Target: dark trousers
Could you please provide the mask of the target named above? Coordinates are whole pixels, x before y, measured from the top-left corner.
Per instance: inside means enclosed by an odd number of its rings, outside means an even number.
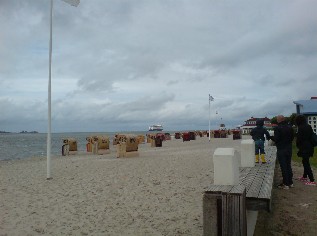
[[[311,171],[310,160],[309,162],[310,157],[308,156],[303,156],[302,159],[302,163],[304,168],[304,172],[303,177],[306,178],[307,178],[307,175],[312,183],[313,181],[314,183],[314,178],[312,170]]]
[[[283,180],[283,184],[287,185],[288,186],[292,184],[293,184],[293,174],[291,164],[292,153],[292,149],[291,144],[289,147],[279,148],[277,148],[277,158],[279,162],[282,174]]]

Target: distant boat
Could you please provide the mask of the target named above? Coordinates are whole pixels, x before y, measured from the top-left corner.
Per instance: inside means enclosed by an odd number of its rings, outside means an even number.
[[[155,125],[153,125],[149,126],[149,131],[162,131],[163,130],[163,126],[159,124]]]

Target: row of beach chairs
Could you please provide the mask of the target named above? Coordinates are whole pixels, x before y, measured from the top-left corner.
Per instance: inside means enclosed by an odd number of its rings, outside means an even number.
[[[113,140],[113,145],[123,144],[124,142],[126,152],[134,152],[138,151],[138,145],[142,143],[150,143],[152,147],[162,147],[162,142],[167,140],[171,140],[172,136],[168,133],[150,133],[145,135],[123,134],[116,134]],[[88,136],[86,139],[86,152],[94,154],[106,154],[110,153],[110,138],[107,136],[96,135],[94,136]],[[209,136],[208,131],[191,131],[187,132],[175,132],[174,137],[176,139],[183,139],[183,141],[187,141],[194,140],[199,136],[200,137]],[[77,144],[77,140],[74,138],[63,138],[62,155],[65,156],[72,154],[77,154],[78,150]],[[228,137],[227,133],[224,135],[219,135],[218,131],[216,130],[211,132],[212,137],[216,138],[223,137]],[[241,139],[241,131],[233,131],[233,139]]]

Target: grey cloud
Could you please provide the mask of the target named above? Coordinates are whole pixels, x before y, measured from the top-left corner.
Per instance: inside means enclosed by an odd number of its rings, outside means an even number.
[[[315,69],[317,61],[316,30],[316,0],[286,2],[280,1],[222,1],[198,0],[194,2],[185,0],[175,1],[163,1],[159,0],[147,1],[106,1],[92,0],[81,2],[77,8],[72,7],[62,1],[54,1],[52,82],[53,102],[53,129],[60,131],[77,131],[93,129],[114,130],[146,129],[148,125],[154,122],[162,122],[167,128],[208,128],[208,93],[212,94],[216,99],[211,103],[213,124],[217,126],[221,117],[227,125],[240,124],[251,116],[273,116],[281,112],[288,115],[294,111],[292,100],[307,99],[311,96],[316,96],[316,76]],[[34,130],[37,124],[40,130],[46,132],[49,22],[49,1],[19,0],[1,0],[0,5],[0,39],[0,101],[1,109],[7,113],[0,120],[0,130],[17,129],[27,126]],[[23,124],[17,117],[25,117]],[[21,97],[25,97],[25,103],[21,102]]]

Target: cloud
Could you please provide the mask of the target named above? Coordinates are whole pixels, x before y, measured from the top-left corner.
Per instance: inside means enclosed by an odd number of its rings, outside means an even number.
[[[81,2],[78,7],[72,7],[62,1],[54,1],[52,73],[52,122],[53,132],[104,130],[145,130],[153,123],[162,123],[167,130],[188,129],[208,129],[209,110],[208,93],[216,99],[211,104],[212,127],[217,127],[221,121],[232,127],[241,124],[251,116],[271,117],[281,113],[288,116],[295,111],[294,100],[305,99],[315,96],[317,52],[316,40],[317,32],[315,25],[317,18],[315,11],[317,2],[313,0],[275,1],[222,1],[198,0],[194,2],[185,0],[175,1],[154,0],[150,1],[113,1],[92,0]],[[0,118],[0,130],[17,131],[30,129],[46,132],[47,117],[49,15],[49,1],[13,0],[2,0],[0,6],[0,105],[5,114]]]

